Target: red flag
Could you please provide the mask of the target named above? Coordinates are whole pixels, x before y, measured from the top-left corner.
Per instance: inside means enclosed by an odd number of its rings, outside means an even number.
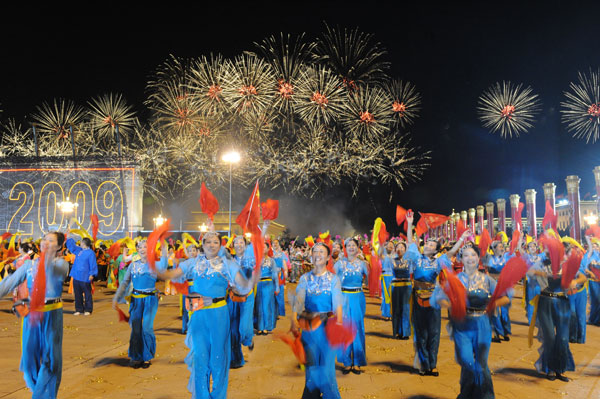
[[[107,252],[112,259],[116,260],[120,254],[120,248],[121,244],[118,242],[114,242],[109,248],[107,251]]]
[[[561,282],[561,288],[566,289],[570,287],[571,281],[575,278],[580,267],[583,255],[578,249],[572,249],[571,254],[563,266]]]
[[[389,237],[389,233],[387,232],[385,223],[382,220],[381,225],[381,227],[378,235],[378,239],[381,246],[382,245],[387,241]]]
[[[219,211],[219,205],[217,200],[215,196],[208,190],[203,182],[201,185],[201,188],[199,201],[201,208],[202,212],[206,214],[211,220],[214,220],[214,215]]]
[[[397,225],[399,226],[406,220],[406,216],[407,212],[406,209],[399,205],[397,205],[396,213],[396,217]]]
[[[98,217],[96,214],[92,214],[91,216],[92,228],[92,233],[93,241],[95,242],[97,239],[97,235],[99,228],[99,222]]]
[[[261,267],[264,250],[264,238],[258,225],[260,221],[259,194],[259,185],[257,181],[254,189],[244,208],[242,210],[236,219],[236,223],[240,226],[245,233],[250,232],[252,235],[251,240],[253,247],[256,263],[255,267],[257,271]]]
[[[556,231],[557,225],[557,216],[549,200],[547,200],[545,206],[545,212],[544,217],[542,223],[542,229],[545,230],[549,227],[546,226],[550,225],[551,228]]]
[[[129,316],[124,313],[119,307],[116,307],[116,310],[118,314],[118,318],[119,322],[128,322],[129,320]]]
[[[418,222],[416,226],[415,233],[416,236],[418,237],[425,233],[428,229],[425,219],[422,217],[421,217]]]
[[[549,258],[551,262],[551,266],[554,277],[558,275],[560,268],[561,263],[564,257],[565,249],[563,244],[561,240],[546,233],[544,233],[539,240],[541,244],[547,250],[549,254]]]
[[[453,319],[459,321],[464,320],[466,313],[466,291],[464,286],[458,277],[445,267],[440,275],[440,283],[444,291],[448,297],[451,305],[451,315]]]
[[[519,231],[522,230],[522,212],[524,208],[524,203],[520,202],[519,201],[517,212],[516,210],[515,217],[515,221],[517,228]]]
[[[38,269],[34,280],[33,287],[30,297],[30,311],[31,309],[30,319],[33,324],[37,324],[40,320],[42,315],[41,311],[45,303],[46,284],[45,263],[45,252],[42,252],[38,260]]]
[[[496,288],[493,293],[488,304],[487,309],[488,314],[492,314],[495,307],[495,301],[499,298],[505,295],[509,288],[513,287],[520,280],[526,275],[528,268],[527,264],[522,257],[512,257],[507,262],[500,274]]]
[[[480,256],[483,257],[487,252],[492,241],[489,233],[487,229],[488,228],[484,228],[481,234],[479,242]]]
[[[267,199],[267,201],[261,204],[263,221],[264,220],[273,220],[277,219],[279,210],[279,201],[277,200]]]
[[[420,213],[421,217],[421,219],[424,219],[428,229],[431,229],[436,228],[440,226],[444,223],[449,220],[449,216],[439,215],[441,214],[429,213]]]
[[[169,231],[170,227],[170,219],[167,219],[163,224],[159,226],[153,231],[149,235],[147,241],[147,256],[148,264],[151,270],[156,271],[155,264],[157,255],[156,250],[157,243],[163,243],[161,242],[171,235]],[[168,254],[163,254],[161,255],[165,256]]]
[[[512,254],[515,252],[518,242],[520,235],[521,234],[519,230],[515,229],[513,232],[512,238],[510,244],[510,251],[508,251]]]

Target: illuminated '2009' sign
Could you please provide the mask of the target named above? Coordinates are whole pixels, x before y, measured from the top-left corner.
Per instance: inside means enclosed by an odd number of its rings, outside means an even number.
[[[64,221],[65,215],[59,208],[59,204],[67,199],[78,205],[72,216],[76,218],[84,228],[89,230],[91,223],[91,213],[97,213],[100,227],[104,235],[109,236],[115,233],[121,227],[123,218],[123,204],[124,200],[122,190],[116,182],[108,180],[100,183],[94,192],[89,183],[82,181],[78,181],[71,185],[66,196],[63,188],[58,182],[52,181],[45,183],[36,198],[36,192],[32,184],[22,181],[15,183],[10,191],[9,200],[19,202],[19,206],[9,221],[7,231],[20,230],[23,235],[33,235],[34,230],[35,216],[32,211],[37,199],[37,223],[41,231],[47,230],[45,226],[62,225]],[[93,209],[88,210],[89,203]]]
[[[141,213],[141,188],[135,172],[135,168],[94,167],[86,168],[73,168],[55,167],[57,168],[0,169],[0,231],[8,231],[14,233],[18,231],[27,236],[37,236],[54,229],[64,228],[72,217],[78,220],[84,229],[91,231],[91,214],[97,214],[99,222],[99,237],[107,237],[126,230],[130,231],[140,225]],[[67,200],[77,205],[71,213],[64,213],[59,205]]]

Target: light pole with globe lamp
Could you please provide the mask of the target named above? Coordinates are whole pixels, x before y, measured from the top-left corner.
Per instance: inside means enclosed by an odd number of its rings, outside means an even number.
[[[229,225],[228,234],[231,238],[231,230],[232,218],[231,214],[232,208],[232,165],[239,162],[241,158],[240,153],[232,149],[224,154],[223,153],[222,160],[229,164],[229,175],[230,179],[229,196]]]

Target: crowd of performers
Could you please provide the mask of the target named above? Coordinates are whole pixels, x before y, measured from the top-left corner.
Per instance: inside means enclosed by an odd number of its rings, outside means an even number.
[[[63,287],[70,279],[76,295],[91,296],[86,286],[95,278],[106,278],[107,286],[116,290],[112,305],[131,326],[128,354],[132,368],[149,368],[157,350],[153,324],[159,305],[157,280],[164,280],[167,293],[181,295],[182,332],[189,351],[185,361],[191,374],[188,386],[193,398],[226,398],[229,370],[244,366],[243,346],[254,349],[254,336],[270,334],[285,315],[286,284],[296,283],[287,298],[291,311],[291,331],[276,336],[289,344],[306,374],[303,398],[340,398],[336,380],[336,360],[342,367],[342,374],[360,374],[368,363],[364,321],[366,310],[365,291],[381,299],[381,317],[390,322],[393,339],[414,340],[416,372],[423,376],[438,376],[437,361],[443,307],[448,309],[450,336],[455,345],[455,357],[461,368],[459,398],[494,398],[493,382],[487,362],[491,343],[511,340],[510,312],[516,283],[523,280],[525,311],[530,322],[530,341],[536,325],[541,346],[536,368],[550,380],[569,381],[564,372],[575,370],[569,343],[585,343],[587,323],[600,326],[600,236],[586,235],[585,247],[571,239],[562,239],[550,228],[537,239],[516,233],[510,243],[502,233],[489,242],[466,229],[456,242],[417,237],[413,232],[413,215],[406,214],[407,236],[368,240],[360,236],[333,239],[327,234],[282,246],[280,240],[266,237],[259,267],[255,247],[242,236],[228,238],[210,230],[197,240],[185,233],[180,242],[125,238],[113,243],[93,243],[89,238],[55,232],[47,233],[39,242],[14,240],[4,236],[0,297],[13,294],[16,312],[23,318],[21,370],[34,398],[55,398],[62,378]],[[92,307],[76,301],[76,312],[90,315]],[[129,302],[128,317],[118,305]],[[82,271],[76,267],[79,256],[86,265]],[[586,314],[588,295],[591,301],[590,314]]]

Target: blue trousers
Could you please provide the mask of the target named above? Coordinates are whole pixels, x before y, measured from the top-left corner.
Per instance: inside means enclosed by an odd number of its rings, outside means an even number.
[[[275,328],[276,322],[275,289],[275,284],[271,279],[266,281],[260,281],[257,286],[255,307],[256,323],[256,329],[260,331],[264,330],[271,331]]]
[[[425,371],[433,369],[437,367],[437,358],[440,340],[441,320],[441,310],[430,307],[425,307],[420,305],[415,297],[413,301],[413,315],[414,341],[417,353],[417,358],[420,364],[420,369]]]
[[[569,334],[569,341],[576,343],[585,343],[586,337],[586,322],[587,314],[586,316],[587,298],[587,289],[580,290],[582,291],[569,296],[569,301],[571,310]]]
[[[276,301],[277,313],[278,316],[284,316],[286,315],[285,308],[285,286],[280,284],[279,288],[279,292],[280,293],[275,296]]]
[[[540,353],[540,357],[536,363],[536,367],[539,372],[547,373],[551,371],[562,374],[566,371],[574,371],[575,368],[572,354],[569,348],[569,334],[570,304],[568,299],[564,297],[560,298],[554,298],[541,295],[539,299],[537,318],[538,323],[541,333],[539,337],[542,342],[542,347]]]
[[[255,303],[255,291],[247,296],[246,302],[240,303],[240,337],[242,345],[247,346],[251,346],[254,334],[254,326],[253,319]]]
[[[128,353],[131,360],[136,361],[149,361],[154,358],[156,350],[156,339],[154,334],[153,325],[158,306],[158,298],[155,294],[137,298],[132,296],[129,309],[130,315],[129,323],[131,327],[130,343]]]
[[[509,314],[510,304],[497,308],[491,316],[492,326],[494,334],[502,336],[506,336],[511,334],[511,323]]]
[[[393,277],[390,275],[382,275],[381,285],[382,300],[381,305],[381,313],[382,317],[391,317],[391,284]],[[386,298],[385,292],[387,292],[390,297],[389,302]]]
[[[187,296],[185,295],[181,295],[182,311],[182,333],[186,335],[188,327],[189,319],[189,314],[185,306]]]
[[[412,290],[412,285],[402,286],[396,286],[392,285],[392,294],[391,298],[392,302],[392,324],[394,337],[399,336],[404,337],[408,337],[411,335],[410,306],[410,298]]]
[[[23,318],[22,331],[22,351],[20,369],[24,374],[24,378],[27,386],[32,392],[32,398],[39,399],[56,399],[62,375],[62,350],[63,328],[63,309],[59,308],[48,312],[43,312],[42,318],[37,325],[31,326],[29,315]]]
[[[88,281],[86,282],[73,279],[73,290],[75,302],[75,311],[80,313],[93,311],[93,306],[92,291],[91,282]]]
[[[366,358],[365,331],[364,324],[364,318],[366,310],[366,300],[363,292],[347,292],[343,291],[344,302],[343,307],[343,313],[344,319],[351,320],[356,329],[356,334],[354,340],[346,349],[340,348],[338,351],[338,361],[347,367],[354,366],[363,366],[367,365]]]
[[[589,280],[589,288],[590,304],[590,308],[589,323],[593,325],[600,326],[600,282],[592,280]]]
[[[306,354],[305,377],[305,386],[302,399],[315,399],[319,398],[328,399],[341,399],[335,376],[335,353],[328,343],[325,333],[325,323],[322,323],[317,329],[312,331],[308,330],[302,330],[301,340]]]
[[[241,316],[242,306],[240,306],[246,302],[236,302],[228,298],[228,305],[230,321],[230,332],[231,354],[230,368],[237,368],[242,367],[245,363],[242,350],[241,333]]]
[[[458,399],[494,399],[494,394],[493,385],[490,371],[488,367],[488,358],[491,341],[491,329],[489,317],[485,314],[480,316],[467,316],[463,322],[452,321],[453,331],[453,339],[455,343],[455,357],[461,368],[460,384],[461,388]]]
[[[185,360],[191,373],[188,388],[192,395],[192,399],[226,399],[227,395],[231,350],[230,335],[230,322],[228,306],[202,309],[191,313],[188,331],[185,342],[190,351]],[[212,377],[212,391],[210,383]]]

